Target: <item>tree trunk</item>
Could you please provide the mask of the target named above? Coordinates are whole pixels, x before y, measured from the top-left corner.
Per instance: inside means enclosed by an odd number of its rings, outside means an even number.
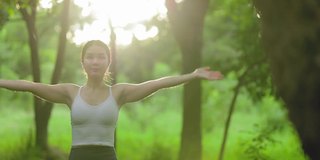
[[[234,94],[230,104],[228,113],[224,128],[224,132],[222,141],[219,154],[218,156],[218,160],[223,160],[224,158],[224,153],[228,137],[229,130],[231,122],[231,119],[233,115],[236,104],[237,99],[240,92],[241,87],[247,83],[245,80],[245,78],[247,75],[255,65],[257,65],[261,63],[259,62],[247,67],[247,68],[241,75],[238,79],[238,82],[234,89]]]
[[[201,60],[203,25],[206,12],[208,5],[208,0],[197,0],[199,1],[186,0],[178,4],[173,0],[166,0],[166,6],[168,10],[168,15],[172,30],[175,37],[179,45],[180,49],[182,53],[182,73],[189,73],[193,71],[197,67],[201,66]],[[202,150],[201,135],[201,88],[200,81],[196,80],[185,85],[183,93],[183,124],[181,136],[181,140],[179,158],[181,160],[199,160],[202,158],[201,154]],[[176,5],[182,5],[179,7]]]
[[[29,40],[28,40],[30,48],[31,61],[32,69],[33,81],[36,82],[41,82],[41,75],[39,58],[38,47],[38,39],[36,27],[36,13],[37,1],[30,1],[31,14],[27,12],[27,9],[21,1],[18,1],[19,6],[20,6],[19,10],[25,22],[27,27]],[[47,147],[47,138],[42,136],[40,132],[37,128],[38,128],[43,125],[40,123],[36,123],[36,142],[36,146],[46,149]],[[42,105],[42,101],[34,96],[34,106],[35,118],[35,122],[39,121],[37,116]]]
[[[29,37],[29,43],[31,56],[33,79],[34,82],[41,82],[41,76],[39,56],[38,45],[38,40],[36,28],[35,23],[36,25],[36,10],[38,1],[34,0],[29,2],[30,3],[31,13],[28,13],[26,6],[24,6],[22,2],[19,1],[20,8],[19,10],[27,26]],[[46,151],[48,148],[48,124],[52,108],[52,104],[48,102],[44,102],[39,99],[35,97],[34,100],[35,124],[36,130],[35,140],[36,147]],[[62,28],[59,39],[59,43],[57,57],[55,66],[51,81],[52,85],[58,82],[62,71],[63,63],[63,58],[65,53],[66,35],[69,26],[68,22],[69,8],[70,0],[66,0],[62,3],[64,3],[63,10],[61,16],[62,20],[61,23],[61,28]]]
[[[262,22],[262,38],[264,45],[271,67],[274,82],[278,93],[285,103],[289,112],[289,117],[295,127],[302,142],[302,147],[305,152],[311,159],[316,160],[320,159],[320,97],[319,99],[320,91],[320,2],[315,0],[281,0],[283,1],[271,0],[267,1],[263,0],[255,0],[255,4],[258,9]]]
[[[51,84],[56,84],[59,82],[64,64],[64,60],[66,44],[67,40],[66,36],[69,29],[69,10],[70,0],[64,0],[63,5],[63,9],[60,16],[61,20],[61,25],[60,23],[61,28],[57,50],[57,55],[54,70],[51,79]],[[36,122],[34,123],[38,124],[36,129],[39,133],[38,135],[42,138],[40,139],[45,141],[44,143],[48,148],[48,125],[50,118],[53,105],[53,103],[47,102],[45,102],[41,108],[40,108],[35,116],[36,116]]]

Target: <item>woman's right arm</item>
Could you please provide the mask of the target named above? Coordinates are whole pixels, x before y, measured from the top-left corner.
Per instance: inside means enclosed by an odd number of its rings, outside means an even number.
[[[29,92],[42,99],[55,103],[59,103],[70,104],[71,98],[70,93],[71,87],[75,87],[75,85],[71,84],[59,84],[51,85],[47,84],[39,83],[23,80],[0,80],[0,88],[3,88],[14,91],[18,91]]]

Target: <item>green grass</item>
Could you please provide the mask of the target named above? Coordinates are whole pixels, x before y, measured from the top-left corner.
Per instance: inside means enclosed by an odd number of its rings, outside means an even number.
[[[142,103],[135,103],[125,106],[120,113],[117,129],[117,151],[119,160],[176,160],[179,152],[181,126],[182,118],[181,114],[182,110],[178,94],[171,90],[158,93],[158,98],[154,98],[146,100]],[[294,131],[286,118],[286,111],[270,98],[266,98],[261,104],[255,104],[255,107],[249,107],[248,103],[244,101],[237,106],[232,121],[225,152],[224,160],[242,160],[266,157],[271,160],[286,159],[307,160],[302,153],[300,144]],[[42,154],[35,150],[28,150],[33,141],[33,115],[32,110],[23,110],[16,107],[8,107],[6,108],[0,108],[0,122],[1,126],[0,135],[2,139],[0,142],[0,154],[1,160],[36,160],[37,155]],[[227,107],[225,109],[204,106],[203,109],[203,160],[213,160],[217,159],[221,143],[223,132],[223,128]],[[52,116],[49,123],[49,141],[50,145],[60,149],[67,154],[70,150],[71,138],[70,113],[68,108],[64,106],[59,105],[53,108]],[[216,106],[216,103],[221,103],[219,100],[210,102],[210,105]]]
[[[19,155],[25,154],[25,150],[32,145],[33,124],[32,113],[28,112],[24,110],[20,110],[16,108],[12,108],[6,107],[8,108],[2,108],[0,114],[0,125],[1,123],[0,137],[2,137],[2,140],[0,142],[0,156],[2,160],[18,158],[20,157]]]
[[[52,146],[60,148],[63,151],[67,153],[70,151],[71,141],[71,128],[70,115],[70,111],[68,107],[61,105],[56,105],[53,110],[49,124],[49,128],[48,132],[49,136],[49,142]]]

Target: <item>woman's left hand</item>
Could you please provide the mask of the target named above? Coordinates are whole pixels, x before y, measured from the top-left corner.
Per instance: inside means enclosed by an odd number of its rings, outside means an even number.
[[[223,79],[223,76],[220,71],[213,71],[208,67],[202,67],[204,68],[199,68],[194,71],[193,74],[197,75],[196,76],[196,77],[205,79],[210,80],[218,80]]]

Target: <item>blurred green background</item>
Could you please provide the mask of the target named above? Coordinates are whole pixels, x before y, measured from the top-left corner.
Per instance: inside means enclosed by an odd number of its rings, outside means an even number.
[[[232,117],[224,155],[225,160],[244,160],[248,159],[271,160],[307,160],[301,149],[300,142],[292,125],[287,119],[287,111],[282,102],[274,94],[269,71],[259,40],[259,18],[250,0],[216,0],[210,1],[206,15],[203,31],[202,66],[209,66],[215,70],[219,70],[225,75],[225,79],[220,81],[202,81],[202,109],[201,113],[202,141],[202,160],[217,160],[223,137],[225,124],[233,96],[237,96]],[[126,105],[121,109],[117,129],[116,143],[118,158],[122,160],[178,160],[182,125],[182,97],[183,85],[173,88],[162,90],[142,101]],[[157,14],[152,19],[132,25],[142,24],[148,27],[156,27],[158,31],[157,35],[151,38],[140,40],[136,37],[132,37],[132,43],[124,45],[117,45],[116,65],[117,71],[117,82],[125,82],[136,83],[169,75],[176,75],[181,74],[182,58],[177,44],[165,18],[161,19]],[[31,94],[16,92],[0,89],[0,138],[0,160],[31,160],[42,159],[43,153],[35,148],[35,133],[33,99]],[[27,29],[21,16],[12,4],[3,2],[1,3],[0,58],[0,79],[19,79],[32,80],[30,55],[29,51]],[[62,5],[61,1],[52,1],[53,6],[48,8],[38,8],[37,26],[38,30],[41,76],[43,83],[49,83],[54,66],[59,32],[59,25],[58,20]],[[81,46],[75,43],[74,38],[77,30],[94,21],[93,15],[80,16],[82,9],[76,5],[72,5],[70,28],[68,33],[65,60],[60,82],[70,82],[82,85],[85,77],[82,72],[79,57]],[[66,106],[55,103],[49,123],[49,131],[48,141],[54,153],[61,159],[66,159],[70,149],[71,140],[70,111]],[[241,84],[239,92],[234,88],[244,79],[245,83]]]

